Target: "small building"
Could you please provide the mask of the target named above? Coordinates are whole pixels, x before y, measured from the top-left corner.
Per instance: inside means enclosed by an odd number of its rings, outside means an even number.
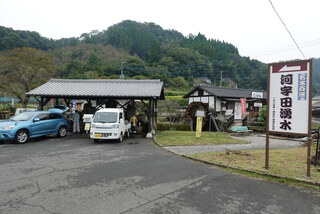
[[[235,88],[223,88],[210,85],[206,84],[200,84],[197,86],[187,94],[183,97],[189,99],[189,104],[196,102],[200,102],[207,105],[208,109],[213,109],[216,113],[224,114],[228,111],[234,113],[234,119],[241,119],[241,98],[246,98],[246,111],[248,114],[248,118],[251,119],[258,115],[261,107],[266,104],[267,100],[267,92],[260,90],[243,89]]]

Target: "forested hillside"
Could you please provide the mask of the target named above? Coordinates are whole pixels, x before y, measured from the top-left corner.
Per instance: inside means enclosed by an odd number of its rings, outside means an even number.
[[[125,78],[133,78],[137,79],[156,78],[165,81],[165,87],[188,90],[196,83],[204,81],[217,85],[221,84],[226,87],[235,87],[267,90],[267,65],[256,60],[240,56],[237,48],[232,44],[222,41],[206,38],[203,34],[185,36],[174,30],[165,30],[153,23],[139,23],[134,21],[126,20],[103,31],[93,31],[89,33],[83,33],[79,38],[63,38],[58,40],[46,39],[36,32],[14,30],[10,28],[0,27],[0,79],[6,79],[7,74],[13,74],[11,81],[19,82],[13,76],[29,72],[24,65],[29,62],[24,62],[25,58],[16,58],[19,52],[25,57],[24,53],[43,57],[47,60],[39,62],[37,69],[42,69],[41,79],[34,78],[28,88],[37,86],[50,77],[59,78],[80,78],[84,79],[99,78],[119,78],[121,62],[123,62]],[[320,59],[314,61],[314,81],[314,92],[320,92],[320,77],[319,73]],[[0,86],[0,91],[8,90],[4,85]],[[13,67],[18,68],[21,73],[17,74]],[[14,93],[24,94],[25,89]],[[31,63],[35,63],[33,59],[28,59]],[[9,62],[14,62],[16,66],[12,66]],[[36,67],[29,66],[28,70]]]

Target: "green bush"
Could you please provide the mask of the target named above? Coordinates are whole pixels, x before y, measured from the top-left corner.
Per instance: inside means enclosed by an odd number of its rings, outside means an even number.
[[[183,96],[187,94],[189,92],[187,91],[165,91],[164,94],[165,92],[165,96]]]
[[[179,104],[179,106],[187,106],[188,104],[188,99],[186,98],[182,98],[182,96],[166,96],[166,100],[170,100],[177,101]]]
[[[182,131],[190,131],[190,126],[187,124],[175,124],[171,123],[173,124],[165,123],[157,123],[157,127],[158,131],[167,131],[171,130]]]
[[[16,108],[14,107],[10,104],[0,104],[0,111],[9,111],[11,113],[15,113]]]
[[[267,118],[267,106],[266,105],[262,107],[260,111],[259,118],[258,116],[258,121],[262,122],[266,122]]]

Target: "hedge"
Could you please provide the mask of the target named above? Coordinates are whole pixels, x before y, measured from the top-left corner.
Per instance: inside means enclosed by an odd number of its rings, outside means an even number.
[[[165,92],[164,90],[165,96],[183,96],[187,94],[189,92],[187,91],[169,91],[165,90]]]
[[[166,96],[166,98],[165,96],[166,100],[171,100],[176,101],[178,102],[180,106],[187,106],[188,104],[188,99],[186,98],[182,98],[182,96]]]
[[[171,130],[182,131],[190,131],[190,125],[186,124],[177,124],[171,123],[173,124],[167,123],[157,123],[157,127],[158,131],[167,131]]]

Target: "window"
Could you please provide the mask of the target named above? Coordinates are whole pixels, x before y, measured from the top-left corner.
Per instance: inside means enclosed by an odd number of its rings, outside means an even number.
[[[50,112],[49,119],[61,119],[62,118],[59,114],[51,113]]]
[[[36,113],[37,112],[24,112],[22,113],[21,113],[13,117],[11,120],[16,121],[26,121],[31,119]]]
[[[97,112],[94,117],[93,122],[96,123],[115,123],[117,122],[118,114],[114,112]]]
[[[41,121],[49,119],[49,114],[40,114],[38,115],[34,118],[39,118],[40,120]]]

